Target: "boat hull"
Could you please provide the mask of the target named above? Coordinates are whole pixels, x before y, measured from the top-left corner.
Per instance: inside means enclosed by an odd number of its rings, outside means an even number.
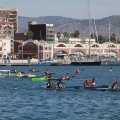
[[[71,62],[71,65],[76,66],[101,66],[101,61],[92,62],[88,61],[89,62],[84,61],[86,62]]]

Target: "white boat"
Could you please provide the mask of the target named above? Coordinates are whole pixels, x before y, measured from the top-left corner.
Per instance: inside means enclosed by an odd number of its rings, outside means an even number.
[[[54,60],[52,59],[44,59],[46,60],[41,60],[35,63],[32,63],[31,66],[50,66],[52,62],[53,64]]]

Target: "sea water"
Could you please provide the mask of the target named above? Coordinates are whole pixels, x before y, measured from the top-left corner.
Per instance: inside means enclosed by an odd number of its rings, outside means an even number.
[[[118,120],[120,119],[120,92],[110,91],[105,91],[85,90],[42,90],[37,87],[40,85],[44,85],[47,83],[45,82],[32,82],[31,78],[20,78],[10,77],[6,77],[4,78],[0,78],[0,120],[115,120],[113,119]],[[108,71],[111,66],[34,66],[34,68],[40,72],[33,73],[39,76],[41,76],[47,69],[51,72],[55,74],[52,76],[56,78],[63,77],[68,73],[72,76],[73,76],[71,80],[67,81],[66,86],[69,85],[83,85],[84,81],[87,79],[91,81],[93,77],[94,78],[96,79],[97,85],[101,85],[102,84],[106,85],[110,85],[117,80],[120,84],[120,66],[112,66],[113,70],[112,72]],[[14,69],[16,68],[27,73],[33,66],[19,66],[15,67],[11,66],[1,66],[0,69]],[[80,74],[76,74],[75,72],[78,68],[82,70]],[[57,81],[53,82],[57,83]]]

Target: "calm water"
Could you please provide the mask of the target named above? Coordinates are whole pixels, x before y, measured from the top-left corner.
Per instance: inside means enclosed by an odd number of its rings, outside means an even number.
[[[0,78],[0,120],[120,120],[120,92],[106,91],[98,91],[82,90],[66,91],[46,90],[41,90],[37,88],[37,86],[46,84],[46,82],[38,83],[32,82],[30,78],[19,78],[7,77],[5,78]],[[35,73],[37,75],[41,75],[47,69],[52,72],[57,74],[52,75],[55,77],[59,77],[63,76],[67,73],[69,73],[73,76],[74,76],[72,80],[67,82],[67,85],[79,85],[83,84],[84,80],[87,79],[91,80],[94,76],[95,80],[96,78],[97,84],[106,84],[110,85],[116,80],[120,81],[120,66],[114,66],[112,72],[109,72],[109,70],[110,66],[89,66],[91,67],[83,66],[78,66],[80,67],[72,66],[36,66],[35,68],[41,72]],[[10,66],[2,67],[1,65],[0,69],[9,69],[18,68],[26,72],[32,68],[34,66],[29,66],[25,67],[21,66],[15,67]],[[75,72],[77,68],[84,69],[81,73],[80,75],[75,74]],[[15,91],[14,88],[18,88]]]

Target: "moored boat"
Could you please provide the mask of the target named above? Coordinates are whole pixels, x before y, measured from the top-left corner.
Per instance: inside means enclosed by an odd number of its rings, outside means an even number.
[[[76,62],[71,62],[71,65],[76,66],[101,66],[101,61],[80,61]]]

